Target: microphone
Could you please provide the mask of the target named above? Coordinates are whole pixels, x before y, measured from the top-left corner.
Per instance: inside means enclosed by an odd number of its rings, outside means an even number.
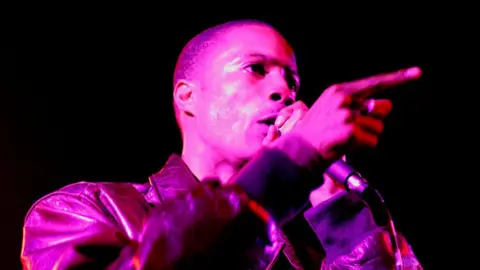
[[[335,181],[344,185],[347,190],[357,194],[369,204],[371,208],[377,206],[381,206],[383,212],[386,216],[387,220],[387,225],[390,237],[392,248],[394,252],[395,269],[402,270],[403,268],[403,263],[401,251],[399,247],[399,238],[389,211],[380,193],[375,189],[369,186],[368,181],[364,178],[354,169],[343,160],[339,160],[330,165],[325,172],[331,178]]]
[[[330,166],[325,173],[329,176],[335,181],[345,186],[347,190],[349,190],[361,196],[362,196],[369,187],[368,181],[364,178],[354,169],[343,160],[339,160],[330,165]]]

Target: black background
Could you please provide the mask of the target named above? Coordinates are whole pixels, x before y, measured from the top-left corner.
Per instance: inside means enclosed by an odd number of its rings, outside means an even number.
[[[300,97],[309,105],[328,85],[416,65],[423,69],[425,75],[418,81],[382,93],[394,101],[394,110],[386,122],[386,129],[377,149],[354,153],[349,161],[371,181],[383,194],[399,229],[408,239],[420,260],[427,266],[438,265],[432,243],[437,236],[433,232],[442,215],[432,210],[439,199],[425,183],[437,178],[431,172],[442,158],[434,154],[440,130],[439,119],[440,104],[434,101],[440,96],[438,81],[442,59],[437,54],[440,26],[427,18],[427,11],[409,12],[398,9],[348,16],[339,9],[325,9],[308,15],[312,7],[300,6],[297,11],[285,6],[279,12],[247,11],[198,13],[191,10],[188,14],[179,9],[159,10],[139,5],[133,6],[106,6],[81,9],[72,6],[38,12],[24,20],[17,18],[12,24],[18,47],[0,50],[0,102],[1,148],[0,176],[4,184],[1,206],[7,220],[4,237],[9,247],[3,253],[8,270],[18,268],[23,218],[33,202],[47,193],[67,184],[81,180],[144,182],[148,175],[160,169],[171,152],[180,150],[181,146],[171,107],[171,80],[176,57],[187,40],[206,27],[232,19],[249,18],[264,20],[272,24],[283,33],[296,49],[302,82]]]

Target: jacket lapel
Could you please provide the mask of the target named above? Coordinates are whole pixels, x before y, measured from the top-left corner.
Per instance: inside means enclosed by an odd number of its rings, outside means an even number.
[[[282,231],[280,235],[281,243],[276,249],[270,264],[266,269],[277,269],[277,266],[284,266],[286,262],[281,263],[278,259],[281,251],[295,269],[319,269],[317,268],[322,256],[318,249],[321,246],[315,241],[316,237],[310,229],[306,221],[302,219],[304,215],[300,215],[280,231]],[[172,154],[162,169],[149,177],[149,181],[152,187],[147,196],[152,203],[163,203],[187,193],[197,186],[199,182],[192,173],[183,161],[179,155]],[[310,242],[310,245],[304,245]]]
[[[150,176],[149,179],[152,189],[149,193],[153,192],[151,200],[155,203],[161,203],[185,194],[199,184],[199,182],[192,173],[183,161],[179,155],[172,154],[167,161],[163,168],[158,172]]]

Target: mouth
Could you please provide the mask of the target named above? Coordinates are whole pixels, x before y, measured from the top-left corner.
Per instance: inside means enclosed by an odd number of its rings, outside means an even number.
[[[259,120],[258,123],[263,124],[270,126],[270,125],[274,125],[275,122],[278,116],[278,115],[276,112],[275,114],[271,114],[264,117]]]

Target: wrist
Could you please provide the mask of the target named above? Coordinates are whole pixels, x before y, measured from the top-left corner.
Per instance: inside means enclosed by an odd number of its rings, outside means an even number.
[[[318,152],[311,143],[306,140],[299,134],[291,132],[284,135],[275,141],[270,145],[268,147],[282,152],[288,156],[298,166],[311,170],[320,170],[323,172],[329,166],[330,162],[324,159]]]
[[[313,207],[314,207],[325,201],[326,201],[343,191],[346,189],[341,184],[334,182],[331,180],[326,177],[328,176],[324,176],[324,184],[310,193],[309,199],[312,206]]]

